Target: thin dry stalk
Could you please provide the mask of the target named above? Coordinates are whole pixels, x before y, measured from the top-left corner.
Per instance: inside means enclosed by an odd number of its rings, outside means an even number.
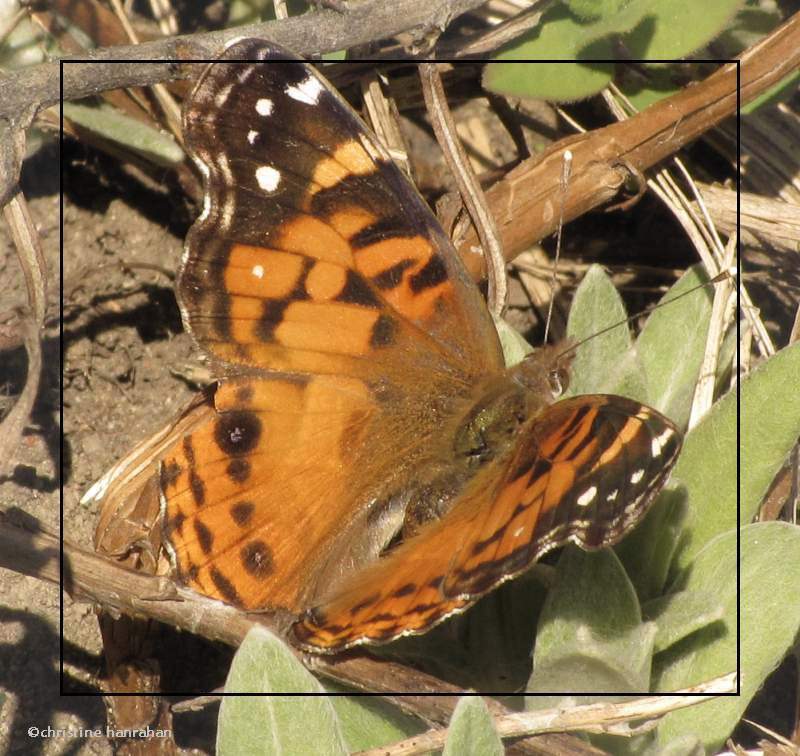
[[[152,89],[155,97],[159,103],[166,118],[167,124],[171,132],[179,144],[183,144],[183,138],[180,109],[169,91],[164,84],[155,84]],[[138,45],[140,41],[136,32],[133,28],[119,0],[111,0],[112,7],[130,42]]]
[[[699,704],[724,694],[736,691],[736,673],[730,673],[713,680],[672,694],[647,697],[615,704],[600,703],[510,714],[494,718],[495,729],[501,738],[507,738],[554,732],[579,731],[597,734],[631,735],[642,733],[642,728],[631,728],[630,723],[639,720],[654,720],[676,710]],[[415,756],[440,749],[444,746],[449,732],[445,729],[435,729],[389,746],[359,752],[353,756]]]
[[[28,361],[25,385],[14,406],[0,424],[0,475],[10,474],[14,461],[14,454],[27,424],[38,392],[42,365],[40,334],[47,306],[46,293],[46,266],[39,236],[29,212],[24,195],[17,189],[3,210],[24,275],[27,290],[28,306],[19,313],[18,328],[27,353]]]
[[[394,102],[385,95],[378,76],[377,72],[373,70],[367,73],[361,80],[361,90],[370,125],[381,143],[385,146],[390,155],[407,176],[411,176],[410,164],[407,147],[398,122],[399,116]]]
[[[507,295],[507,282],[505,272],[505,260],[497,226],[482,189],[472,169],[463,146],[458,136],[454,121],[450,112],[439,73],[436,64],[422,63],[419,70],[423,93],[433,127],[447,163],[455,178],[465,205],[472,219],[481,242],[489,276],[488,308],[496,317],[500,317],[505,307]]]
[[[735,279],[726,278],[716,284],[704,355],[693,399],[688,428],[694,427],[710,408],[713,402],[719,355],[723,340],[735,311],[735,289],[733,285]],[[726,246],[724,264],[729,268],[733,267],[738,241],[738,236],[734,233],[730,237]]]

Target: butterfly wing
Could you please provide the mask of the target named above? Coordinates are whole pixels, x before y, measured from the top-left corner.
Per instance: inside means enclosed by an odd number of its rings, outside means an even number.
[[[332,653],[363,642],[385,642],[404,635],[422,633],[450,615],[469,607],[477,598],[525,570],[549,550],[573,542],[588,550],[614,544],[641,518],[670,471],[681,445],[680,434],[671,422],[659,413],[634,401],[615,396],[591,395],[568,399],[546,408],[523,429],[517,448],[502,466],[491,466],[479,472],[449,512],[354,577],[322,605],[306,613],[294,627],[295,638],[305,649]]]
[[[327,585],[374,559],[400,524],[403,484],[411,475],[415,449],[434,433],[437,414],[450,412],[448,402],[461,401],[478,377],[503,367],[497,337],[476,289],[427,206],[344,101],[310,67],[263,40],[244,40],[232,46],[202,74],[184,108],[185,144],[205,176],[206,198],[201,216],[189,232],[177,291],[185,324],[225,377],[214,397],[214,415],[166,452],[161,467],[161,505],[165,543],[180,580],[202,593],[247,608],[279,607],[298,613]]]
[[[366,529],[358,522],[369,515],[368,479],[349,463],[360,458],[361,438],[374,434],[375,405],[361,380],[320,376],[304,381],[277,378],[263,381],[228,380],[218,388],[214,397],[215,411],[211,419],[182,438],[166,455],[160,469],[165,541],[180,579],[199,592],[248,609],[271,608],[297,612],[312,597],[320,576],[332,581],[337,569],[355,568],[359,562],[380,548],[380,532]],[[376,540],[372,548],[369,541],[355,542],[359,534]]]
[[[345,101],[313,69],[267,41],[251,39],[236,43],[202,74],[184,111],[185,144],[206,177],[205,210],[187,237],[186,254],[178,286],[184,321],[204,349],[224,362],[282,372],[360,376],[391,370],[403,361],[406,372],[446,363],[456,374],[472,376],[503,367],[498,340],[477,289],[428,206]]]

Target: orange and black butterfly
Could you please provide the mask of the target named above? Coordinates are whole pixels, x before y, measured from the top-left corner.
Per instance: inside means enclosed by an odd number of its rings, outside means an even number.
[[[185,143],[205,178],[205,205],[187,240],[177,291],[184,323],[211,360],[219,379],[210,410],[162,452],[159,482],[163,536],[178,580],[201,593],[247,609],[277,609],[295,615],[292,640],[309,651],[329,652],[424,632],[526,569],[548,551],[571,541],[591,550],[616,543],[642,516],[669,473],[682,443],[675,425],[655,410],[617,395],[587,395],[555,402],[551,378],[561,367],[550,351],[506,369],[495,328],[478,291],[430,209],[349,106],[311,67],[264,40],[239,40],[202,73],[184,107]]]

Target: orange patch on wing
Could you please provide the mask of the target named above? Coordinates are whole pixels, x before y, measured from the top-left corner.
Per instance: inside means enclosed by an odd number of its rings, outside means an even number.
[[[523,500],[526,502],[537,502],[537,511],[541,504],[541,500],[546,490],[548,482],[548,475],[543,475],[536,478],[532,479],[529,486],[525,491],[523,495]]]
[[[350,140],[339,146],[334,153],[334,159],[343,164],[353,173],[360,175],[365,175],[370,173],[375,170],[375,163],[373,159],[359,142],[355,140]]]
[[[530,500],[523,493],[526,508],[510,520],[497,549],[497,553],[501,559],[507,557],[523,544],[530,544],[538,521],[542,502],[541,498]]]
[[[312,193],[335,186],[350,175],[366,175],[375,171],[375,163],[361,145],[354,140],[350,140],[337,147],[331,157],[323,159],[315,166],[311,179],[315,185],[312,189]]]
[[[501,489],[497,498],[490,508],[489,514],[482,526],[483,537],[489,537],[507,524],[508,520],[508,513],[513,511],[517,504],[521,502],[529,478],[523,475]]]
[[[232,409],[244,408],[256,411],[300,412],[303,406],[304,385],[286,380],[275,379],[249,381],[233,380],[225,382],[218,387],[214,397],[215,408],[221,413]]]
[[[574,427],[572,421],[563,423],[563,428],[572,428],[568,438],[562,433],[554,433],[543,439],[541,443],[542,451],[545,457],[552,457],[557,455],[557,459],[568,459],[576,465],[593,456],[597,441],[585,441],[591,433],[592,424],[597,416],[597,410],[593,409],[585,414],[578,425]],[[575,453],[581,446],[583,447],[579,454]],[[573,416],[578,413],[574,411]]]
[[[419,320],[423,321],[431,317],[434,313],[437,300],[446,295],[451,289],[449,282],[444,282],[434,287],[416,293],[410,286],[405,285],[384,293],[384,297],[388,304],[413,321]]]
[[[234,336],[235,340],[246,343],[254,340],[249,334],[252,327],[251,321],[258,320],[263,314],[263,300],[259,298],[244,297],[236,295],[230,298],[227,316],[234,327]],[[245,325],[247,330],[242,330],[236,333],[236,327],[240,325]]]
[[[301,274],[303,267],[303,258],[299,255],[256,246],[233,244],[225,271],[225,285],[228,292],[251,297],[284,298],[292,292]]]
[[[280,324],[275,329],[275,338],[282,345],[290,349],[301,349],[355,356],[366,355],[371,349],[370,345],[374,326],[380,314],[378,311],[343,304],[329,303],[313,303],[298,301],[289,305]]]
[[[342,417],[349,417],[354,408],[374,407],[371,393],[362,380],[341,376],[317,376],[306,386],[305,397],[305,411],[312,413],[322,413],[333,414],[342,413]]]
[[[552,465],[550,473],[547,479],[547,487],[542,501],[541,508],[541,512],[548,512],[558,506],[563,499],[567,492],[571,490],[574,485],[575,475],[575,465],[571,462],[557,462]]]
[[[488,511],[486,519],[482,521],[480,530],[484,538],[489,538],[495,533],[506,525],[508,513],[514,510],[517,504],[521,502],[526,492],[526,486],[528,482],[528,476],[524,475],[504,486]],[[472,571],[477,566],[494,559],[496,554],[500,553],[499,542],[489,549],[473,553],[471,548],[475,543],[470,543],[463,553],[465,557],[459,565],[459,569],[466,571]],[[527,510],[517,517],[528,517]],[[445,591],[449,592],[452,587],[445,584]]]
[[[400,282],[391,288],[384,289],[381,293],[383,298],[394,308],[412,320],[425,320],[432,315],[436,301],[452,291],[452,283],[446,278],[433,283],[423,280],[415,281],[415,276],[420,275],[431,262],[435,261],[436,251],[429,240],[422,236],[406,238],[392,238],[380,241],[358,250],[355,254],[356,268],[367,278],[378,276],[394,266],[412,260],[413,264],[404,270]]]
[[[271,371],[288,373],[362,375],[371,371],[371,366],[361,361],[355,362],[353,357],[348,355],[328,354],[301,348],[288,348],[280,344],[262,342],[249,344],[243,349],[241,344],[217,342],[213,344],[213,353],[220,359],[234,363],[250,365]]]
[[[307,292],[314,301],[327,301],[339,295],[346,284],[347,272],[342,266],[326,262],[318,262],[308,273],[305,287]]]
[[[238,298],[231,302],[228,315],[231,338],[233,345],[247,345],[259,341],[254,333],[254,324],[262,311],[263,307],[261,300],[250,300]],[[223,356],[222,352],[227,350],[228,345],[224,342],[217,342],[214,346],[214,353]]]
[[[376,222],[377,218],[375,215],[362,208],[355,206],[350,206],[335,212],[330,215],[328,221],[333,228],[345,238],[349,238]]]
[[[411,271],[415,272],[423,267],[430,259],[434,250],[429,240],[420,236],[405,238],[394,238],[382,240],[358,250],[355,254],[355,265],[358,271],[368,278],[376,276],[397,264],[410,259],[415,263]]]
[[[612,462],[624,448],[637,434],[640,430],[642,424],[638,417],[630,417],[620,431],[615,436],[612,443],[599,455],[592,470],[599,468]]]
[[[336,231],[323,221],[310,215],[302,215],[282,225],[279,244],[282,249],[288,252],[295,252],[319,260],[324,260],[346,266],[352,266],[352,253],[349,245]]]

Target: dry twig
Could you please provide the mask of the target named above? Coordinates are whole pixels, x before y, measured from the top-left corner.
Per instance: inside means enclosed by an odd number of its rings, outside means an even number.
[[[486,195],[499,229],[506,259],[510,259],[536,241],[552,233],[558,225],[558,191],[564,149],[570,149],[574,156],[569,196],[565,204],[564,217],[565,223],[614,199],[630,173],[641,174],[736,112],[737,102],[737,75],[735,63],[723,67],[703,81],[655,104],[630,119],[581,135],[559,141],[542,154],[524,161],[487,191]],[[800,66],[800,16],[799,12],[741,55],[741,100],[744,105]],[[477,233],[470,231],[457,245],[468,268],[475,278],[483,277],[483,260],[467,252],[478,243]]]
[[[633,735],[642,732],[641,728],[631,729],[630,722],[640,720],[653,720],[673,711],[710,700],[720,695],[736,691],[736,673],[731,673],[704,684],[672,694],[647,697],[619,703],[601,703],[508,714],[494,718],[494,725],[499,736],[505,738],[559,731],[579,731],[600,734]],[[353,756],[415,756],[440,749],[444,746],[448,730],[436,729],[391,745],[359,752]]]
[[[14,453],[30,415],[39,387],[42,363],[40,332],[46,312],[46,267],[39,236],[29,212],[22,192],[17,189],[3,209],[26,281],[28,306],[21,314],[18,327],[28,356],[27,373],[25,386],[16,403],[0,425],[0,475],[9,474],[14,461]]]
[[[447,162],[457,182],[461,195],[480,238],[489,279],[488,308],[496,317],[500,317],[505,307],[507,287],[503,252],[494,218],[478,181],[469,163],[447,103],[440,76],[435,63],[422,63],[419,70],[423,93],[433,127]]]

